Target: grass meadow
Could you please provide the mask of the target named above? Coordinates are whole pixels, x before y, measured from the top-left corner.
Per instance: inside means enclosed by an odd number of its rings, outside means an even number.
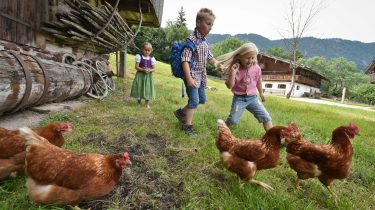
[[[168,64],[158,63],[154,78],[157,93],[156,100],[152,101],[150,109],[138,105],[136,101],[129,97],[132,81],[134,77],[134,56],[128,55],[128,69],[126,78],[115,79],[117,89],[102,100],[81,99],[87,106],[83,109],[73,111],[67,114],[47,114],[42,123],[59,120],[71,120],[74,131],[66,135],[65,148],[79,152],[98,152],[110,154],[122,149],[130,149],[129,153],[133,160],[133,166],[125,173],[124,178],[109,195],[96,201],[97,206],[89,202],[78,207],[96,209],[307,209],[375,209],[375,112],[295,101],[275,96],[267,96],[264,104],[272,117],[274,125],[286,125],[290,122],[295,122],[305,137],[315,143],[326,144],[330,141],[331,133],[336,127],[353,122],[358,125],[361,135],[356,137],[352,142],[354,149],[351,173],[347,179],[333,181],[332,188],[338,197],[336,203],[331,195],[317,179],[312,179],[302,182],[300,191],[294,188],[296,173],[287,166],[285,147],[281,151],[281,164],[275,168],[256,172],[255,178],[265,182],[274,188],[274,192],[269,192],[258,186],[246,182],[241,189],[236,175],[227,171],[219,161],[219,154],[215,146],[216,124],[217,119],[225,119],[229,113],[231,104],[232,94],[225,86],[223,80],[209,78],[209,86],[217,87],[217,91],[207,91],[207,103],[199,107],[195,114],[193,123],[199,135],[195,138],[186,135],[181,131],[178,123],[173,114],[174,110],[185,105],[187,98],[181,98],[181,80],[173,77]],[[25,175],[0,181],[0,209],[68,209],[74,207],[62,205],[44,205],[32,203],[28,198],[25,185]],[[263,128],[250,113],[244,112],[239,124],[232,129],[234,136],[245,139],[261,137],[264,133]],[[111,56],[111,66],[114,70],[114,57]],[[142,179],[147,175],[148,179]]]

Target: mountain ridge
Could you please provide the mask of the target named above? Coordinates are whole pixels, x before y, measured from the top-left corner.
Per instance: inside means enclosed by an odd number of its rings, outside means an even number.
[[[300,49],[299,49],[305,58],[310,58],[316,56],[322,56],[329,60],[336,57],[343,57],[346,59],[355,63],[358,71],[365,71],[375,57],[375,42],[370,43],[366,43],[358,41],[347,40],[339,38],[330,38],[324,39],[312,37],[302,37],[300,44]],[[251,41],[257,45],[261,52],[266,52],[268,48],[273,48],[278,47],[282,48],[287,52],[285,43],[285,39],[271,40],[261,35],[252,33],[246,34],[237,34],[233,36],[245,41]],[[212,44],[222,41],[231,36],[230,34],[209,34],[207,37],[207,41]]]

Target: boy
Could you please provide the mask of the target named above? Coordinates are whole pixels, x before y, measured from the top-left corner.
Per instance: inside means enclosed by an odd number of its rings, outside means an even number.
[[[197,13],[196,20],[196,26],[194,31],[189,38],[196,46],[196,51],[194,54],[190,48],[185,48],[182,53],[182,66],[184,73],[184,81],[188,98],[188,104],[182,109],[180,108],[173,112],[179,121],[180,121],[182,130],[188,135],[197,136],[197,133],[194,131],[192,123],[193,117],[195,110],[199,104],[204,104],[206,100],[205,89],[207,82],[207,78],[206,67],[207,61],[214,66],[217,62],[209,48],[205,38],[209,33],[215,21],[215,16],[211,9],[203,8]],[[190,69],[190,63],[193,55],[196,63],[194,69]]]

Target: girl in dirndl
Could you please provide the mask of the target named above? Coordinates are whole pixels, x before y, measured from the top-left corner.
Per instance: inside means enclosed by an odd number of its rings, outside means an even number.
[[[141,105],[141,100],[144,99],[145,101],[145,106],[150,109],[150,103],[149,105],[150,100],[155,100],[155,89],[152,74],[155,70],[156,59],[153,57],[151,55],[153,49],[151,43],[145,41],[142,46],[142,55],[138,54],[135,57],[135,68],[137,71],[133,82],[130,96],[137,99],[139,104]]]

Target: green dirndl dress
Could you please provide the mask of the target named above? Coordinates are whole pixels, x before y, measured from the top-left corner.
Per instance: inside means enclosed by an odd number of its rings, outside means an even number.
[[[131,92],[130,96],[134,98],[141,99],[150,100],[154,100],[155,98],[155,91],[153,78],[152,76],[153,72],[146,74],[142,72],[137,71],[132,85]]]

